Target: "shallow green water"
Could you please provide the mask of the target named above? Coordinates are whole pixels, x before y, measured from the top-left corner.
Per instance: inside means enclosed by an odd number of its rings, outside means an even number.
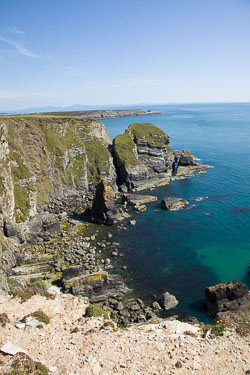
[[[164,112],[162,115],[104,120],[112,137],[124,131],[131,122],[151,122],[162,128],[170,135],[174,149],[188,148],[205,163],[214,167],[203,175],[196,174],[189,179],[173,182],[168,186],[157,189],[149,193],[158,196],[158,202],[148,205],[146,213],[133,213],[138,224],[127,231],[119,231],[118,238],[125,254],[124,262],[128,267],[128,275],[130,284],[145,297],[152,298],[152,294],[158,295],[163,291],[167,290],[175,294],[180,303],[176,311],[180,313],[191,314],[201,319],[206,319],[204,308],[204,287],[223,281],[237,279],[250,285],[250,278],[247,272],[250,257],[250,104],[207,104],[205,105],[178,105],[150,107]],[[166,196],[182,197],[188,200],[191,208],[168,212],[161,209],[159,203]],[[194,198],[207,196],[209,198],[197,203]]]

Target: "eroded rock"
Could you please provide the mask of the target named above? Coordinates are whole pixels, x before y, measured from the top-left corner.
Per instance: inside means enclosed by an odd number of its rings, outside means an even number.
[[[95,303],[102,302],[106,300],[110,297],[116,296],[120,296],[128,292],[129,289],[126,287],[122,278],[120,275],[110,275],[105,271],[101,271],[94,273],[90,274],[88,271],[81,267],[72,267],[63,271],[62,276],[62,280],[65,292],[75,295],[87,296],[91,303]]]
[[[235,280],[233,281],[225,282],[214,285],[205,289],[205,302],[207,310],[209,314],[214,315],[220,312],[232,311],[239,310],[250,310],[250,293],[247,287],[244,283]]]
[[[167,210],[177,210],[184,207],[184,206],[189,204],[189,202],[184,199],[180,198],[166,197],[168,198],[163,199],[161,203],[161,207]]]

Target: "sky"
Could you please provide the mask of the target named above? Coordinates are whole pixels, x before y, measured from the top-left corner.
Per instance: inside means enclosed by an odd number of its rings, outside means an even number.
[[[157,103],[241,102],[246,101],[250,102],[250,0],[82,0],[0,0],[0,111],[43,106],[66,106],[75,104],[90,105]]]

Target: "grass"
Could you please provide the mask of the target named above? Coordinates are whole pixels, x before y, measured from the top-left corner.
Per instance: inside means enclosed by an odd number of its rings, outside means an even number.
[[[8,279],[9,293],[14,297],[18,297],[21,299],[21,303],[23,303],[30,299],[32,296],[36,295],[40,295],[45,297],[49,299],[53,299],[55,298],[53,294],[50,294],[47,290],[46,284],[41,280],[35,282],[31,285],[24,289],[23,289],[22,285],[18,283],[15,279],[11,279],[10,278]]]
[[[129,134],[126,131],[124,134],[116,136],[113,143],[116,156],[118,159],[118,161],[126,167],[134,167],[140,164],[140,163],[136,156],[134,151],[135,147],[135,145],[132,139]]]
[[[42,323],[46,324],[46,325],[50,323],[50,319],[47,314],[42,311],[43,310],[39,310],[37,311],[36,311],[26,316],[26,317],[30,316]]]
[[[27,219],[30,207],[29,198],[29,193],[27,189],[25,187],[21,186],[17,183],[15,183],[14,187],[15,207],[15,215],[17,223],[23,222]]]
[[[155,136],[166,136],[166,133],[161,129],[155,125],[151,123],[133,123],[129,125],[128,132],[133,134],[136,138],[137,139],[141,139],[148,135]]]
[[[136,142],[140,141],[138,140],[143,140],[149,143],[153,143],[155,147],[163,147],[167,144],[169,143],[169,136],[161,129],[153,124],[149,123],[131,123],[128,129],[128,133],[132,135]]]
[[[2,195],[5,189],[4,183],[4,179],[1,175],[0,178],[0,195]]]
[[[49,115],[50,116],[35,114],[37,115],[13,116],[6,116],[0,117],[0,125],[6,127],[7,140],[9,144],[10,152],[8,156],[8,160],[0,163],[0,169],[8,171],[9,166],[11,169],[11,176],[14,183],[15,207],[15,216],[18,223],[26,221],[30,207],[30,192],[37,192],[37,200],[38,206],[42,206],[51,199],[53,189],[53,185],[65,185],[71,187],[90,182],[95,183],[100,181],[101,176],[109,174],[110,168],[110,154],[104,140],[93,136],[92,127],[96,128],[97,121],[95,120],[69,117],[69,113],[64,117]],[[2,195],[5,189],[5,176],[0,176],[0,194]],[[26,180],[34,176],[35,182],[30,183],[22,180]]]
[[[213,337],[223,336],[225,331],[226,327],[225,323],[221,320],[217,320],[215,324],[209,325],[205,325],[202,330],[203,330],[203,334],[202,337],[205,338],[208,331],[210,331],[210,336]]]
[[[106,313],[100,306],[96,305],[89,305],[86,309],[85,316],[88,317],[103,317],[107,315]]]

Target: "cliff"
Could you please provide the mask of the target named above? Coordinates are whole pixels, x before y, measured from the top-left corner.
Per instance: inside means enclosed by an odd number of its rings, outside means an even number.
[[[0,223],[8,237],[19,237],[19,241],[27,239],[26,232],[35,232],[42,226],[44,232],[56,228],[53,217],[41,216],[43,212],[58,213],[65,211],[69,214],[80,213],[91,207],[95,195],[97,204],[94,203],[94,214],[97,222],[105,222],[105,216],[110,224],[116,221],[116,215],[120,221],[123,216],[121,211],[116,209],[114,202],[118,188],[123,191],[134,190],[142,190],[150,187],[163,185],[168,183],[172,172],[173,154],[169,136],[162,130],[153,124],[131,124],[124,134],[117,136],[112,143],[109,135],[104,125],[96,120],[76,117],[35,115],[31,116],[0,117]],[[112,192],[112,197],[103,197],[103,206],[108,215],[99,215],[98,210],[100,197],[95,194],[105,190],[95,188],[105,178],[105,187]],[[180,153],[179,160],[185,160],[183,169],[196,166],[191,156]]]
[[[118,177],[118,183],[126,190],[142,190],[150,187],[162,185],[168,183],[171,175],[172,167],[172,160],[171,160],[173,152],[170,142],[170,138],[163,130],[152,124],[148,124],[134,123],[129,126],[125,133],[116,137],[113,142],[115,161]]]
[[[0,118],[0,226],[10,230],[6,224],[23,229],[30,219],[41,213],[47,211],[56,213],[64,211],[71,213],[82,212],[91,204],[95,191],[95,185],[104,177],[108,177],[111,183],[115,184],[116,174],[109,148],[111,140],[105,126],[96,120],[74,118],[48,117],[28,116],[30,117],[12,117]]]

